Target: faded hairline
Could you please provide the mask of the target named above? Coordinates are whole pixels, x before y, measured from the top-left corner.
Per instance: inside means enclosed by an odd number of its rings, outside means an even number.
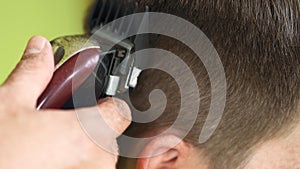
[[[196,0],[192,1],[184,0],[163,0],[159,1],[148,0],[140,2],[148,3],[154,11],[170,13],[187,19],[196,25],[209,37],[216,48],[224,65],[228,86],[226,107],[222,121],[214,136],[206,144],[198,145],[199,134],[205,120],[210,104],[210,85],[204,65],[193,58],[194,53],[180,43],[166,37],[162,37],[156,42],[156,46],[170,51],[181,57],[189,65],[196,75],[201,93],[201,110],[194,128],[186,138],[188,142],[198,147],[200,151],[204,150],[213,162],[212,167],[216,169],[229,168],[236,168],[246,163],[253,150],[254,146],[262,142],[288,134],[299,119],[299,105],[300,87],[299,81],[300,77],[299,40],[299,12],[300,2],[296,0],[270,1],[243,0],[239,1],[205,0]],[[154,88],[163,88],[170,101],[170,105],[160,119],[148,124],[133,124],[129,131],[145,132],[172,124],[172,119],[176,118],[178,100],[173,99],[179,97],[174,91],[178,90],[171,78],[163,74],[156,75],[154,71],[143,72],[140,78],[139,84],[132,97],[135,106],[145,110],[148,105],[148,93]]]

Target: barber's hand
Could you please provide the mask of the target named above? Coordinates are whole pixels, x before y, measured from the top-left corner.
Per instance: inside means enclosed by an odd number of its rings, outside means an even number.
[[[58,110],[43,110],[39,111],[35,110],[37,99],[46,87],[52,76],[54,69],[54,62],[53,55],[50,43],[44,37],[35,36],[29,42],[22,58],[15,69],[6,81],[0,88],[0,168],[7,169],[76,169],[82,168],[87,169],[95,168],[100,169],[114,169],[117,160],[117,156],[103,149],[95,144],[88,136],[81,127],[80,123],[74,110],[70,111]],[[125,102],[120,100],[111,98],[102,100],[97,107],[87,108],[76,111],[87,113],[86,123],[90,120],[93,121],[93,117],[89,117],[89,113],[96,112],[100,114],[103,124],[97,124],[95,130],[103,133],[103,140],[106,140],[112,151],[117,151],[116,138],[129,126],[131,117],[129,109]],[[117,132],[107,132],[107,127],[112,129]]]

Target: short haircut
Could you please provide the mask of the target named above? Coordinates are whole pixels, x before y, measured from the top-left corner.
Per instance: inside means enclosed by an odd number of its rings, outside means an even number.
[[[189,48],[175,40],[161,35],[155,42],[155,47],[165,49],[174,53],[181,57],[191,69],[197,78],[198,85],[201,92],[201,104],[196,123],[185,139],[187,141],[203,151],[209,158],[211,162],[211,168],[220,169],[236,168],[246,163],[253,147],[259,143],[281,136],[285,133],[289,134],[294,125],[295,120],[299,119],[297,109],[299,105],[300,87],[300,44],[299,40],[300,24],[299,12],[300,4],[299,0],[273,0],[267,1],[255,0],[146,0],[140,2],[149,5],[154,12],[163,12],[176,15],[190,21],[203,31],[216,48],[225,70],[227,85],[226,107],[221,122],[213,136],[205,144],[199,144],[199,135],[209,109],[211,98],[211,88],[206,70],[201,62]],[[133,123],[126,133],[133,136],[171,125],[177,117],[180,104],[179,89],[175,82],[168,74],[154,70],[147,70],[141,74],[137,88],[133,92],[131,98],[134,105],[141,110],[149,108],[148,96],[151,91],[158,88],[163,90],[168,99],[167,107],[161,117],[150,123],[145,124]]]

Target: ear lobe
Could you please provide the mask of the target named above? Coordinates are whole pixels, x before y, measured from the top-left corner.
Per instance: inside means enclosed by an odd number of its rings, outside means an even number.
[[[149,143],[147,145],[141,154],[141,158],[137,160],[137,169],[154,169],[165,168],[167,169],[176,168],[181,165],[182,161],[183,163],[191,153],[190,152],[192,147],[186,143],[176,136],[172,135],[164,135],[166,136],[161,136],[156,138]]]
[[[156,156],[147,158],[142,158],[138,160],[137,165],[137,169],[156,169],[163,168],[167,169],[176,168],[176,163],[178,159],[178,156],[179,154],[177,150],[170,150],[166,152]]]

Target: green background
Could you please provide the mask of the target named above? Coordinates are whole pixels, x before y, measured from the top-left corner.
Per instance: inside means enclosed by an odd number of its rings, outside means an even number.
[[[1,10],[0,11],[0,21],[1,19],[0,28],[0,52],[0,84],[4,83],[3,82],[16,65],[22,55],[24,49],[29,38],[35,35],[42,35],[50,40],[58,36],[76,34],[82,34],[84,31],[84,20],[88,13],[90,7],[94,1],[92,0],[25,0],[15,1],[1,0],[0,3]]]

